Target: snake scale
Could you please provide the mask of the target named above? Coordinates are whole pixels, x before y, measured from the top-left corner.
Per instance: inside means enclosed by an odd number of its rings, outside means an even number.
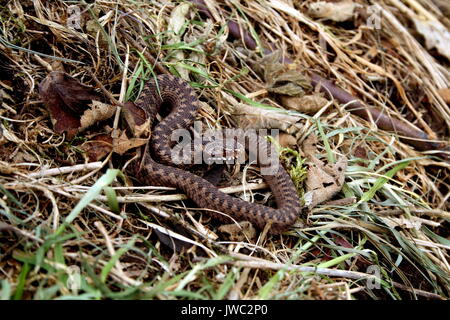
[[[155,79],[148,81],[134,104],[144,111],[151,127],[150,152],[144,152],[142,158],[131,163],[129,167],[130,173],[135,176],[140,183],[148,185],[157,185],[177,188],[182,191],[200,207],[209,209],[214,218],[230,222],[228,216],[238,221],[248,221],[261,230],[267,223],[271,222],[270,232],[275,234],[283,231],[295,222],[301,210],[301,203],[295,187],[290,177],[280,163],[277,167],[274,174],[262,176],[270,188],[276,200],[277,208],[268,207],[260,204],[248,202],[221,192],[218,188],[203,178],[181,168],[174,167],[170,158],[171,152],[171,144],[170,137],[172,132],[177,129],[188,128],[194,121],[200,107],[200,103],[193,89],[183,79],[169,75],[160,75]],[[170,107],[170,113],[156,125],[154,125],[157,113],[162,105]],[[249,145],[253,143],[262,144],[269,142],[261,138],[257,141],[250,141]]]

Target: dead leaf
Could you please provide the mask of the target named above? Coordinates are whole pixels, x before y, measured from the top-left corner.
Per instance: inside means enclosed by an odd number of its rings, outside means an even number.
[[[242,221],[237,224],[233,223],[234,224],[227,224],[223,225],[218,228],[220,232],[224,233],[230,241],[234,241],[238,242],[243,241],[247,241],[255,238],[256,234],[256,230],[249,221]]]
[[[346,239],[341,236],[336,235],[332,235],[333,239],[336,244],[345,248],[353,248],[353,245]]]
[[[289,69],[289,65],[280,62],[282,59],[282,53],[280,49],[270,54],[263,57],[258,65],[264,76],[267,91],[269,92],[291,96],[303,95],[306,90],[311,90],[312,88],[310,80],[308,76],[296,70]]]
[[[312,133],[305,141],[302,149],[309,161],[308,165],[309,167],[307,175],[306,184],[307,192],[304,198],[307,206],[311,209],[321,203],[329,200],[342,189],[345,179],[345,172],[347,165],[347,160],[345,157],[341,157],[335,164],[324,164],[323,162],[316,158],[315,154],[317,153],[317,138]]]
[[[98,36],[98,45],[103,48],[108,48],[108,40],[105,36],[104,32],[102,32],[102,28],[99,24],[97,20],[93,19],[89,19],[91,20],[86,21],[86,25],[85,29],[89,35],[90,34],[92,37],[97,38]]]
[[[113,139],[113,151],[121,155],[131,149],[136,148],[143,145],[147,143],[148,139],[138,138],[128,138],[125,131],[123,131],[117,139]]]
[[[261,129],[268,128],[279,129],[289,133],[294,133],[300,131],[303,126],[300,122],[302,121],[302,118],[298,116],[294,116],[272,110],[268,110],[243,104],[239,104],[235,106],[235,114],[233,115],[237,123],[239,128],[246,129]]]
[[[281,147],[285,148],[289,148],[294,149],[297,144],[297,140],[294,136],[281,132],[278,137],[278,141]]]
[[[13,173],[17,173],[18,169],[10,165],[10,163],[2,161],[0,161],[0,173],[3,174],[8,175]]]
[[[117,107],[107,104],[103,103],[99,101],[93,100],[91,104],[89,104],[90,108],[84,112],[80,119],[80,125],[79,132],[94,124],[101,121],[108,119],[114,115]]]
[[[332,235],[333,239],[336,244],[345,248],[349,248],[351,249],[355,247],[348,241],[348,240],[341,236],[336,235]],[[361,255],[357,255],[356,258],[359,263],[367,266],[372,264],[371,262],[362,256]]]
[[[357,146],[354,151],[354,156],[363,159],[369,159],[368,156],[367,151],[364,147],[360,146]]]
[[[108,154],[112,151],[112,146],[113,140],[111,136],[106,134],[101,134],[96,136],[91,140],[84,143],[80,148],[85,151],[88,158],[90,162],[98,161],[104,158]]]
[[[190,10],[190,3],[185,2],[178,5],[171,11],[170,18],[168,23],[167,30],[172,31],[168,33],[167,45],[178,43],[182,41],[181,36],[183,33],[179,31],[184,27],[187,21],[186,17]],[[185,59],[185,52],[182,50],[173,50],[171,54],[170,62],[174,62],[181,61]],[[189,80],[189,75],[188,70],[179,66],[176,63],[174,67],[178,72],[182,79]]]
[[[123,107],[122,111],[125,119],[134,136],[134,137],[138,138],[143,137],[149,137],[150,133],[150,121],[145,111],[141,108],[137,106],[132,102],[126,102]]]
[[[351,1],[346,1],[334,3],[321,1],[309,4],[308,14],[313,17],[340,22],[346,21],[352,19],[355,13],[355,9],[362,6]]]
[[[20,151],[16,153],[14,157],[14,161],[15,163],[26,162],[33,163],[37,161],[36,157],[31,153],[27,152]]]
[[[299,97],[293,97],[284,95],[280,95],[280,99],[281,103],[285,108],[301,112],[305,114],[314,114],[327,104],[329,101],[320,94],[316,94],[314,95],[306,95]]]
[[[426,48],[429,49],[435,48],[441,55],[445,57],[450,61],[450,33],[448,29],[441,24],[438,20],[432,21],[413,18],[417,31],[424,37],[425,41]]]
[[[304,153],[307,158],[314,158],[317,150],[317,146],[318,140],[317,136],[314,134],[310,134],[305,140],[303,144],[302,149]]]
[[[66,132],[68,139],[71,139],[78,131],[81,125],[80,116],[88,107],[86,106],[93,100],[99,99],[99,94],[96,93],[93,88],[82,84],[77,80],[65,73],[60,71],[55,71],[48,74],[46,78],[39,84],[39,93],[45,105],[49,110],[55,132],[61,133]]]

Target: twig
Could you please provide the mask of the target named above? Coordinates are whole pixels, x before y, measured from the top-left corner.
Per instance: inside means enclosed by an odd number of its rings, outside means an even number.
[[[139,195],[120,196],[116,198],[119,203],[127,203],[150,202],[158,202],[177,201],[184,200],[188,199],[186,195],[182,194],[164,195],[147,195]],[[240,185],[236,186],[220,188],[219,190],[224,193],[229,194],[246,191],[253,190],[258,190],[267,188],[269,186],[265,183],[253,183],[245,186]],[[96,200],[103,201],[107,201],[107,197],[99,195]],[[77,198],[82,198],[83,194],[73,196]]]
[[[336,277],[340,277],[357,280],[370,279],[379,282],[382,280],[374,275],[359,272],[351,271],[334,269],[313,267],[307,266],[290,265],[281,263],[276,263],[266,260],[258,258],[250,257],[242,254],[232,253],[228,254],[233,257],[241,260],[236,261],[230,261],[230,264],[237,265],[235,266],[263,269],[282,270],[305,272],[318,274],[323,275]]]
[[[98,86],[99,86],[102,91],[108,98],[114,104],[118,106],[123,106],[123,104],[116,99],[114,97],[104,86],[98,79],[93,72],[88,69],[87,70],[87,71],[94,80]]]
[[[35,172],[27,175],[27,177],[32,178],[39,178],[48,176],[52,176],[70,173],[82,171],[86,171],[93,170],[101,168],[101,166],[102,162],[98,161],[99,162],[95,162],[84,164],[82,164],[71,166],[62,167],[49,169],[38,171],[40,172]]]
[[[394,287],[410,292],[411,292],[417,295],[432,299],[440,300],[444,300],[444,298],[439,295],[425,291],[419,289],[413,288],[411,288],[402,284],[395,282],[393,283]]]
[[[333,277],[338,277],[359,280],[371,280],[378,283],[382,280],[374,275],[359,272],[342,270],[304,266],[282,264],[273,262],[258,258],[252,257],[237,253],[229,253],[229,255],[237,259],[242,259],[240,260],[227,262],[230,264],[241,267],[261,269],[283,270],[305,272],[318,274]],[[412,292],[418,295],[433,299],[444,300],[441,296],[415,288],[411,288],[399,283],[393,282],[394,287],[396,287],[406,291]]]
[[[35,241],[39,243],[44,243],[44,240],[26,231],[19,229],[16,227],[10,225],[3,222],[0,222],[0,231],[12,231],[19,235],[30,239]]]

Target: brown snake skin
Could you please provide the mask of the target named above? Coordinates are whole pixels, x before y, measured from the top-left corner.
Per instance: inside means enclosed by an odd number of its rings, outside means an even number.
[[[301,210],[300,200],[291,178],[279,163],[274,175],[262,175],[274,194],[277,205],[277,209],[239,199],[223,193],[215,186],[206,180],[185,170],[172,166],[170,136],[175,129],[188,128],[194,121],[200,104],[193,89],[184,81],[177,77],[169,75],[159,75],[156,82],[152,80],[147,83],[135,104],[145,112],[151,127],[162,104],[171,106],[171,111],[159,124],[153,127],[150,142],[151,153],[156,156],[157,162],[146,151],[141,161],[134,161],[129,167],[130,171],[142,184],[174,187],[182,191],[200,207],[210,209],[209,213],[222,221],[231,222],[227,215],[238,221],[247,220],[260,229],[264,228],[267,223],[271,221],[270,233],[280,233],[295,222]],[[263,145],[265,140],[260,137],[260,140],[251,142]]]

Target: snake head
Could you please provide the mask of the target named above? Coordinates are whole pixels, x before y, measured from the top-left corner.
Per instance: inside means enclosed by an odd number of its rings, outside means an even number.
[[[243,145],[233,139],[225,139],[218,141],[212,141],[205,144],[203,151],[203,158],[206,164],[210,164],[214,163],[218,164],[222,164],[224,162],[230,164],[238,162],[239,163],[243,162],[245,154],[245,149]]]

